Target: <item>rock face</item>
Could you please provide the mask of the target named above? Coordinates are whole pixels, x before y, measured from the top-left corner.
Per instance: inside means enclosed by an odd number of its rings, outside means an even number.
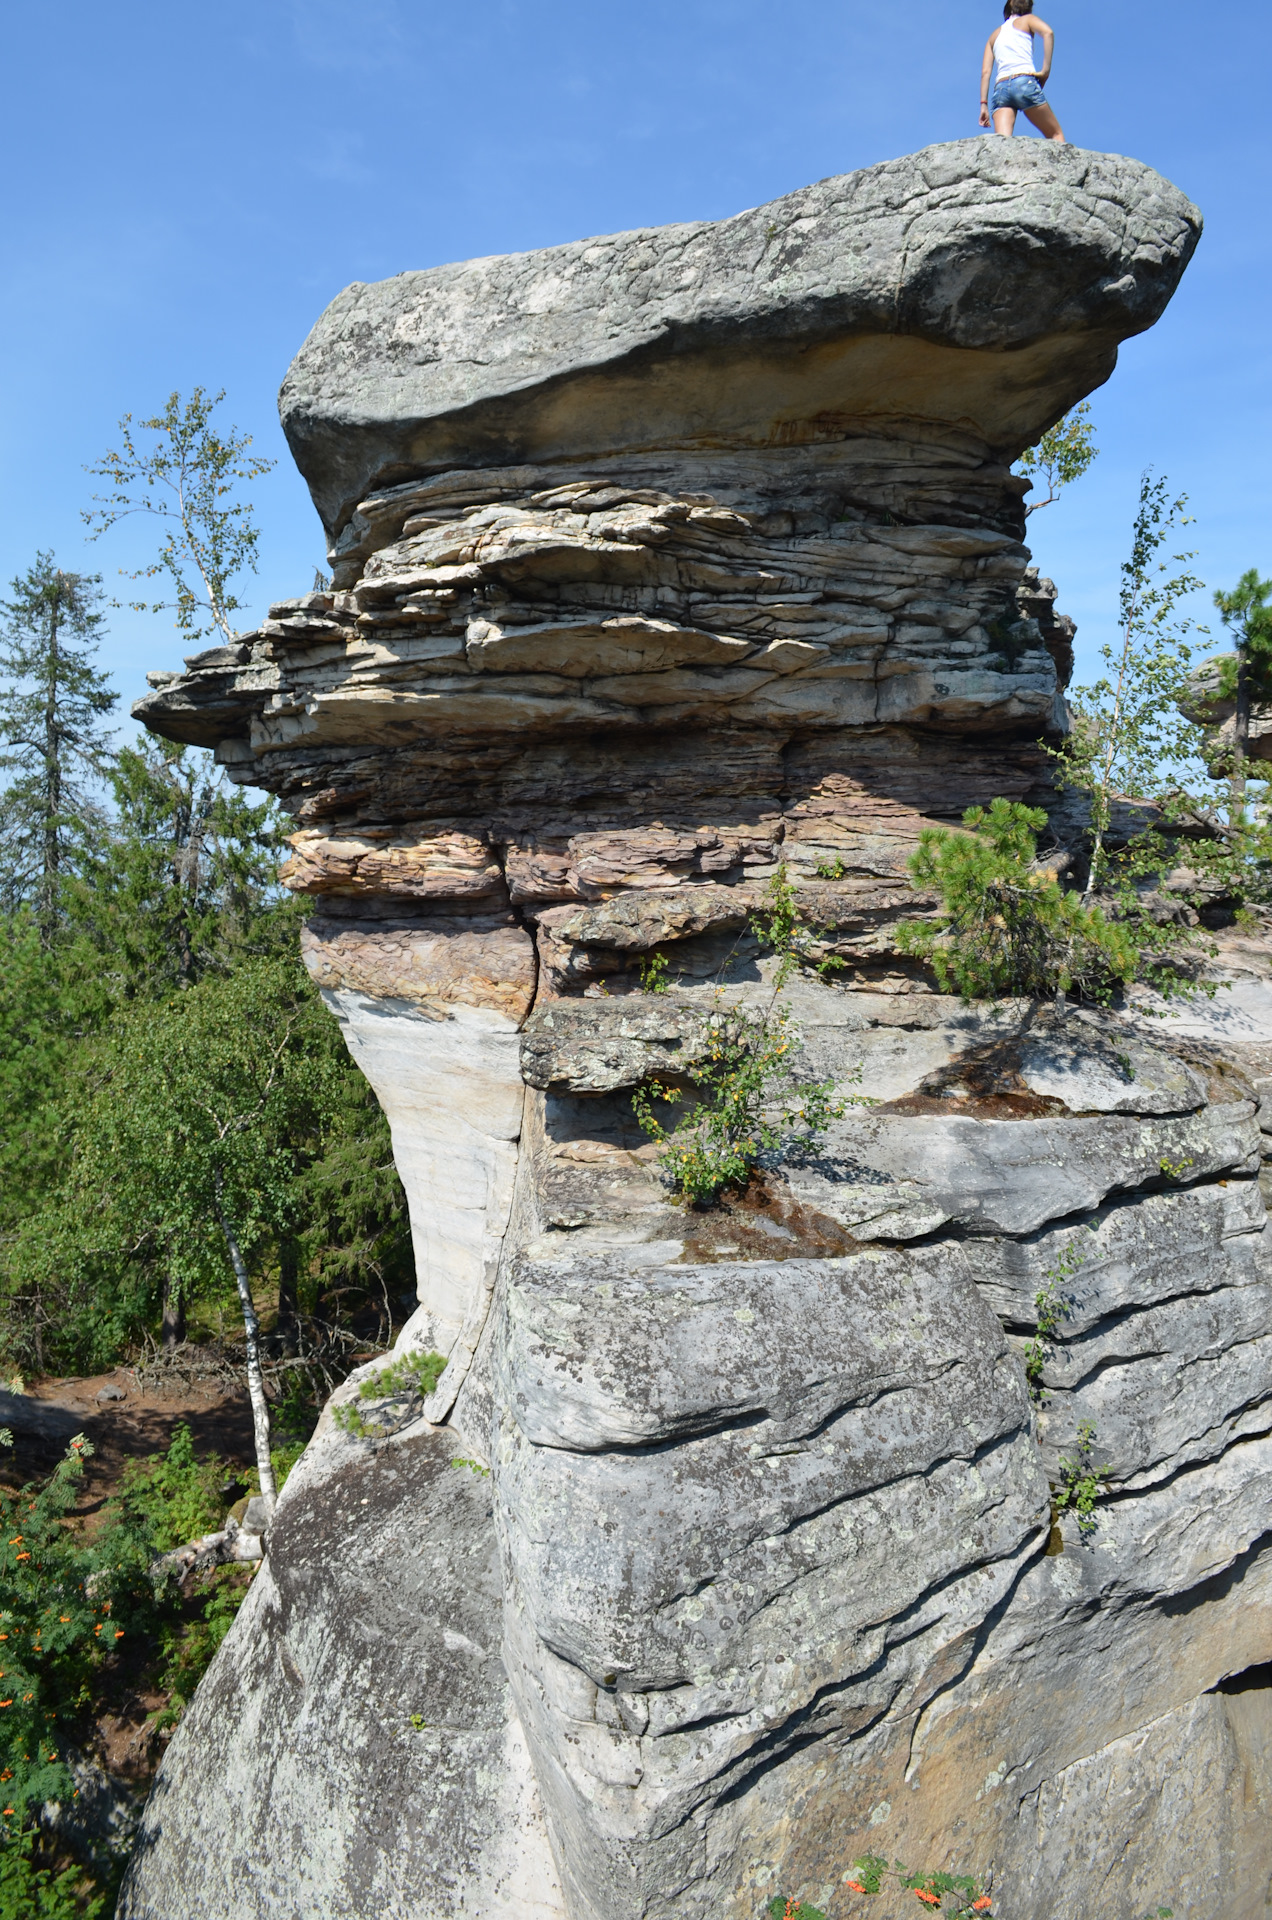
[[[1047,806],[1065,833],[1039,737],[1060,728],[1074,632],[1024,549],[1018,451],[1112,369],[1118,342],[1158,318],[1197,240],[1196,211],[1156,174],[1114,157],[989,138],[935,148],[720,223],[625,235],[351,288],[323,316],[283,387],[283,421],[332,539],[332,587],[274,607],[260,631],[156,676],[138,714],[162,734],[215,746],[232,777],[275,790],[297,818],[288,883],[315,900],[304,957],[388,1113],[414,1223],[421,1301],[402,1343],[442,1350],[448,1367],[410,1426],[359,1440],[326,1417],[282,1497],[257,1585],[165,1759],[119,1912],[136,1920],[533,1915],[538,1920],[751,1920],[777,1891],[827,1905],[863,1850],[986,1873],[1019,1920],[1174,1910],[1260,1916],[1272,1863],[1267,1517],[1272,1463],[1272,1271],[1261,1186],[1261,1099],[1233,1044],[1165,1025],[946,1001],[896,951],[892,928],[918,905],[905,866],[921,828],[1000,794]],[[809,964],[785,989],[803,1077],[832,1080],[852,1102],[813,1153],[774,1164],[714,1211],[677,1203],[631,1107],[643,1083],[692,1081],[718,1022],[772,999],[772,966],[751,921],[779,865],[795,884]],[[1055,1504],[1086,1431],[1101,1481],[1092,1530]],[[1022,1349],[1042,1339],[1043,1396],[1030,1395]],[[661,954],[672,991],[643,991]]]

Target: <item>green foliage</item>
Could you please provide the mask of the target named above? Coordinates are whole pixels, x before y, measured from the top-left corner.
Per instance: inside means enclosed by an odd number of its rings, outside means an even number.
[[[1026,506],[1027,515],[1057,501],[1064,487],[1082,477],[1091,465],[1098,451],[1094,441],[1094,428],[1090,418],[1090,403],[1083,401],[1043,434],[1038,443],[1021,454],[1019,465],[1022,473],[1041,476],[1047,482],[1047,497]]]
[[[1185,637],[1193,625],[1180,606],[1202,584],[1189,569],[1192,551],[1163,552],[1180,527],[1188,524],[1186,495],[1171,500],[1164,477],[1142,476],[1130,553],[1121,570],[1119,635],[1100,649],[1106,672],[1096,683],[1074,690],[1074,730],[1055,754],[1057,785],[1082,791],[1090,808],[1090,860],[1084,902],[1100,889],[1115,889],[1120,914],[1129,922],[1145,920],[1139,897],[1143,884],[1174,864],[1174,851],[1144,817],[1128,851],[1110,857],[1108,843],[1115,802],[1140,801],[1153,808],[1164,826],[1198,817],[1198,803],[1180,791],[1180,783],[1203,749],[1201,730],[1180,718],[1191,651]],[[1175,937],[1168,926],[1156,925],[1157,948],[1168,949]]]
[[[964,815],[964,834],[940,828],[925,829],[908,867],[916,885],[934,890],[942,901],[935,919],[903,922],[896,931],[899,950],[930,963],[943,992],[952,986],[967,1000],[1005,995],[1048,996],[1077,987],[1093,998],[1107,998],[1115,982],[1133,979],[1142,959],[1128,928],[1063,889],[1055,873],[1037,860],[1036,835],[1047,824],[1044,812],[997,797],[988,809],[970,807]]]
[[[847,1101],[835,1097],[833,1081],[799,1084],[775,1110],[774,1089],[789,1081],[789,1057],[799,1044],[788,1010],[780,1008],[757,1012],[716,1013],[710,1018],[705,1061],[694,1066],[696,1104],[685,1122],[669,1132],[653,1109],[653,1095],[673,1106],[684,1098],[681,1089],[656,1082],[633,1093],[633,1107],[642,1130],[662,1144],[660,1160],[678,1190],[695,1205],[709,1205],[725,1187],[744,1184],[762,1154],[783,1155],[810,1148],[833,1120],[844,1113]]]
[[[779,1895],[770,1900],[765,1912],[774,1920],[826,1920],[824,1913],[809,1903],[784,1898]]]
[[[891,1882],[903,1890],[914,1892],[919,1900],[929,1908],[960,1916],[983,1915],[992,1920],[992,1899],[979,1880],[971,1876],[952,1874],[942,1870],[914,1872],[897,1860],[890,1865],[883,1855],[868,1854],[855,1859],[856,1878],[844,1880],[850,1891],[872,1895],[881,1891],[885,1882]]]
[[[93,1047],[81,1049],[81,1078],[66,1094],[62,1116],[65,1173],[28,1218],[16,1222],[4,1254],[14,1306],[8,1348],[18,1359],[26,1351],[18,1306],[39,1297],[57,1337],[48,1343],[58,1360],[104,1359],[155,1316],[165,1282],[185,1299],[227,1299],[233,1277],[218,1204],[231,1224],[248,1262],[258,1274],[272,1265],[283,1241],[296,1245],[312,1306],[315,1290],[339,1294],[355,1275],[363,1291],[372,1272],[387,1279],[409,1271],[409,1235],[385,1121],[297,958],[246,959],[227,975],[212,974],[158,1006],[142,1000],[117,1012]]]
[[[762,1156],[779,1158],[809,1150],[855,1097],[836,1093],[833,1081],[796,1082],[789,1067],[800,1044],[799,1033],[778,997],[808,949],[788,871],[781,865],[770,881],[762,911],[753,918],[754,931],[776,956],[771,995],[763,1008],[725,1009],[721,995],[708,1022],[704,1057],[693,1066],[694,1105],[680,1122],[669,1129],[655,1110],[655,1099],[671,1107],[684,1101],[684,1089],[656,1080],[632,1094],[633,1111],[643,1131],[660,1143],[659,1161],[675,1187],[693,1205],[709,1207],[726,1187],[743,1185]]]
[[[450,1463],[452,1467],[468,1469],[479,1477],[490,1477],[490,1469],[475,1460],[465,1457],[454,1457]]]
[[[1272,580],[1261,579],[1256,568],[1250,568],[1241,577],[1231,591],[1216,590],[1213,598],[1224,624],[1233,635],[1237,657],[1220,660],[1220,693],[1223,698],[1235,698],[1238,690],[1238,672],[1244,670],[1252,701],[1259,705],[1272,702],[1272,606],[1268,606],[1268,597],[1272,592]]]
[[[230,616],[242,606],[230,583],[245,568],[255,571],[258,531],[253,523],[251,504],[233,499],[236,486],[266,474],[276,462],[247,452],[252,438],[231,428],[224,437],[210,424],[213,412],[224,396],[196,387],[187,402],[172,392],[162,413],[134,425],[131,413],[120,421],[121,450],[111,450],[89,472],[110,484],[110,493],[94,496],[95,508],[82,514],[94,540],[127,517],[140,513],[159,518],[163,530],[158,560],[126,577],[149,580],[167,574],[175,598],[131,603],[135,611],[175,610],[178,630],[191,641],[219,631],[227,642],[235,638]],[[154,436],[148,445],[138,444],[138,433]]]
[[[396,1429],[407,1422],[435,1389],[447,1364],[445,1356],[435,1352],[414,1351],[377,1370],[359,1383],[358,1397],[362,1402],[374,1404],[378,1410],[375,1420],[368,1420],[360,1407],[353,1401],[340,1404],[334,1411],[335,1422],[346,1431],[358,1437],[372,1437]]]
[[[2,1825],[11,1830],[0,1838],[0,1920],[104,1920],[109,1894],[84,1891],[85,1874],[82,1869],[71,1867],[58,1872],[36,1863],[37,1836],[29,1829],[13,1831],[13,1822],[5,1819]]]
[[[226,786],[208,753],[167,742],[143,740],[119,752],[109,773],[116,813],[85,859],[82,881],[67,904],[72,919],[111,968],[116,995],[122,999],[157,997],[192,983],[210,971],[227,971],[241,958],[269,951],[295,932],[299,903],[280,909],[277,866],[281,840],[274,801],[256,804]]]
[[[1085,1261],[1086,1253],[1075,1240],[1062,1250],[1035,1296],[1037,1327],[1034,1338],[1026,1345],[1024,1352],[1025,1369],[1031,1395],[1040,1405],[1047,1397],[1042,1384],[1048,1348],[1063,1321],[1072,1312],[1072,1301],[1061,1293],[1060,1288],[1075,1277]]]
[[[641,990],[648,993],[659,994],[669,991],[667,955],[662,951],[657,950],[641,960],[639,970]]]
[[[100,723],[118,699],[93,661],[102,622],[98,577],[63,572],[49,553],[40,553],[26,575],[12,580],[13,599],[3,603],[5,648],[0,651],[0,769],[15,770],[16,776],[0,795],[0,907],[11,913],[22,902],[33,906],[45,944],[51,942],[60,917],[60,887],[82,856],[87,835],[102,817],[90,786],[105,768],[107,740]]]
[[[130,1461],[125,1465],[118,1491],[111,1503],[112,1520],[142,1537],[149,1559],[218,1528],[222,1522],[225,1503],[220,1491],[228,1475],[228,1466],[213,1453],[200,1462],[196,1457],[190,1426],[181,1422],[174,1431],[166,1454]]]
[[[818,877],[828,880],[836,881],[842,878],[848,870],[839,855],[830,859],[818,862],[815,867],[815,872]]]
[[[111,996],[96,957],[84,943],[60,940],[50,947],[43,942],[35,917],[24,909],[0,921],[0,1237],[31,1212],[36,1196],[57,1178],[61,1165],[60,1108],[70,1073],[86,1039],[98,1031],[111,1012]]]
[[[188,1425],[176,1426],[167,1451],[126,1465],[119,1489],[108,1504],[101,1533],[91,1549],[94,1591],[107,1593],[133,1633],[154,1651],[152,1680],[172,1697],[155,1724],[177,1722],[246,1595],[251,1576],[250,1566],[215,1566],[178,1584],[170,1575],[154,1571],[158,1557],[225,1525],[225,1499],[221,1489],[232,1476],[226,1463],[213,1453],[198,1459]]]
[[[81,1437],[70,1444],[65,1456],[42,1486],[31,1484],[16,1493],[0,1487],[0,1786],[19,1823],[32,1803],[69,1796],[74,1786],[61,1754],[89,1697],[93,1673],[122,1630],[113,1623],[110,1596],[88,1593],[86,1584],[95,1562],[66,1520],[75,1505],[89,1443]]]
[[[1060,1485],[1054,1492],[1057,1511],[1071,1510],[1076,1514],[1080,1537],[1084,1543],[1089,1543],[1097,1527],[1094,1510],[1102,1491],[1102,1483],[1111,1470],[1108,1466],[1096,1467],[1093,1456],[1096,1440],[1096,1428],[1090,1420],[1084,1420],[1079,1424],[1075,1449],[1072,1455],[1062,1456],[1059,1461]]]

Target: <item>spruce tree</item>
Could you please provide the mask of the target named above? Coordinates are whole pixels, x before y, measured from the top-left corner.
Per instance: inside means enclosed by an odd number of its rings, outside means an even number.
[[[51,553],[39,553],[28,572],[11,583],[12,599],[0,603],[5,620],[0,658],[0,767],[17,775],[0,793],[0,904],[11,912],[26,903],[33,907],[45,946],[51,943],[60,918],[62,885],[81,856],[87,830],[100,824],[101,811],[92,794],[92,783],[103,776],[109,763],[108,736],[100,724],[118,699],[93,661],[104,617],[99,608],[101,579],[58,569]]]

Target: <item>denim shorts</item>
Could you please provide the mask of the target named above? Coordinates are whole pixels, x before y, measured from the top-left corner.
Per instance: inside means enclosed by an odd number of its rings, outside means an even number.
[[[991,103],[991,110],[1013,109],[1018,111],[1035,108],[1046,103],[1045,95],[1035,76],[1021,73],[998,81],[994,87]]]

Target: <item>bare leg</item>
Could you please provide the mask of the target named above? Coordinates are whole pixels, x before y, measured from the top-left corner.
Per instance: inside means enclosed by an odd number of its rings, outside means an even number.
[[[1049,105],[1044,104],[1038,107],[1025,109],[1026,117],[1047,139],[1065,145],[1065,137],[1056,116]]]
[[[992,115],[995,134],[1006,136],[1013,136],[1016,119],[1016,110],[1011,108],[996,109]]]

